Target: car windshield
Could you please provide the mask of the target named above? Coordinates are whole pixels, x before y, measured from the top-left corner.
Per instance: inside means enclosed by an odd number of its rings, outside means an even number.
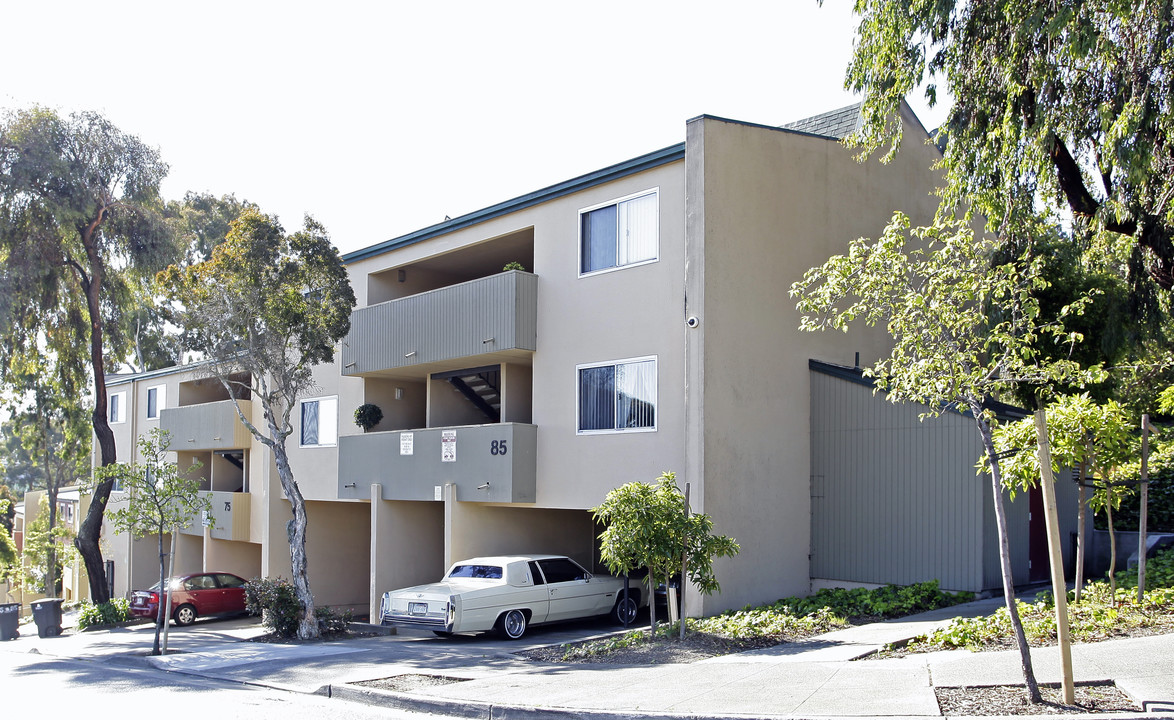
[[[457,577],[464,578],[497,579],[503,578],[503,569],[499,566],[474,564],[464,564],[453,567],[449,574],[450,579]]]

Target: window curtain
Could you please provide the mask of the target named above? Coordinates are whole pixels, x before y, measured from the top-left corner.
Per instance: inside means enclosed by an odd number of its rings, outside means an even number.
[[[620,240],[618,252],[618,266],[653,259],[657,257],[658,220],[658,195],[653,193],[619,203],[619,226]]]
[[[648,428],[655,427],[656,385],[656,365],[654,360],[616,365],[617,412],[616,417],[616,428]]]

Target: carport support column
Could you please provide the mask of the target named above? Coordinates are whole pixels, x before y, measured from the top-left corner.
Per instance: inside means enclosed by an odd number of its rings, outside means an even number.
[[[456,487],[455,483],[448,483],[443,486],[444,510],[444,572],[450,567],[454,561],[455,544],[454,537],[455,517],[459,511],[457,507]]]
[[[391,541],[392,527],[392,511],[382,499],[382,484],[375,483],[370,486],[371,506],[370,573],[369,617],[372,624],[380,624],[379,609],[383,592],[393,589],[390,584],[390,568],[384,566],[387,561],[381,562],[380,548],[386,548],[388,553],[394,552],[394,545]]]

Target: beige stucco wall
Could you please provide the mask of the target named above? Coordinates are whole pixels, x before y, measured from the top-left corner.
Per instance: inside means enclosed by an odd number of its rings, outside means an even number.
[[[209,537],[206,541],[204,549],[204,559],[206,569],[233,573],[248,580],[261,575],[261,549],[258,544],[227,540],[221,540]]]
[[[390,590],[431,582],[440,578],[446,570],[444,559],[444,504],[440,502],[413,502],[387,501],[382,499],[382,485],[372,485],[371,520],[369,612],[373,622],[379,622],[377,615],[382,594]]]
[[[842,251],[853,238],[878,235],[896,209],[904,210],[918,223],[930,221],[936,205],[930,166],[937,154],[914,131],[920,127],[910,115],[903,149],[892,164],[856,163],[851,152],[833,140],[704,117],[690,122],[687,129],[688,195],[699,200],[689,207],[687,313],[698,318],[698,327],[686,333],[689,461],[683,479],[693,482],[700,508],[714,518],[716,531],[734,536],[742,545],[740,556],[715,565],[724,592],[690,611],[712,612],[809,592],[810,451],[808,431],[809,357],[851,365],[858,350],[864,365],[887,352],[888,340],[881,330],[807,334],[797,331],[799,316],[787,291],[805,270]]]
[[[471,557],[501,555],[539,553],[563,554],[572,557],[589,569],[593,566],[595,539],[594,527],[590,513],[582,510],[558,510],[524,507],[498,506],[461,501],[450,500],[446,504],[447,538],[446,565]],[[450,499],[453,486],[446,488]]]
[[[369,605],[370,547],[370,512],[367,503],[307,502],[307,567],[315,604],[366,612]]]

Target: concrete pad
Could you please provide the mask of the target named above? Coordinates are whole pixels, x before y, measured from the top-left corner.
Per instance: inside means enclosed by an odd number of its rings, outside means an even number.
[[[347,647],[343,645],[312,644],[300,645],[281,645],[257,643],[241,643],[211,652],[184,653],[161,656],[148,656],[146,659],[149,664],[160,669],[179,672],[205,672],[214,669],[254,663],[313,658],[362,652],[362,648]]]
[[[803,716],[863,716],[867,717],[882,716],[940,716],[940,711],[933,688],[928,686],[912,688],[896,687],[821,687],[796,709],[795,714]]]

